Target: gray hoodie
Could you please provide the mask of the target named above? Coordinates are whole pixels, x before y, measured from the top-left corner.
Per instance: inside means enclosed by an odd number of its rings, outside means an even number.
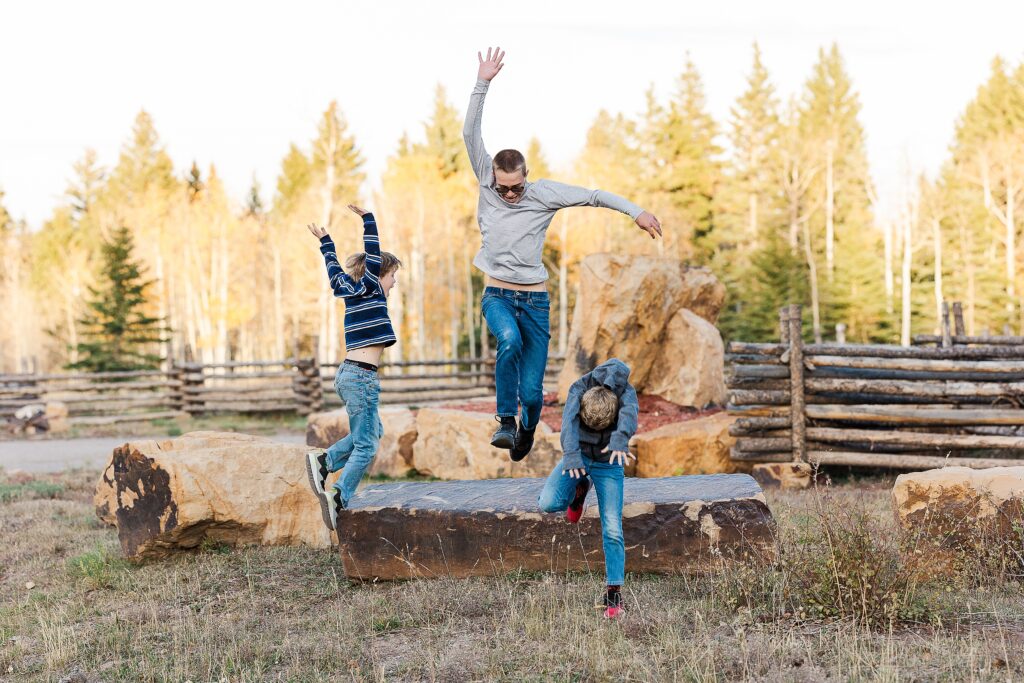
[[[570,388],[563,412],[561,435],[561,444],[563,452],[563,470],[584,468],[580,443],[580,399],[587,390],[596,386],[604,386],[613,391],[619,399],[619,413],[615,429],[610,438],[608,451],[628,451],[628,441],[636,431],[638,424],[639,405],[635,390],[629,383],[630,367],[617,358],[612,358],[574,382]]]

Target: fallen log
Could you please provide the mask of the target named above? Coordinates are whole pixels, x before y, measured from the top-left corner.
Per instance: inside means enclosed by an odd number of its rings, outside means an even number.
[[[578,526],[567,523],[562,513],[539,513],[536,499],[543,485],[543,479],[499,479],[482,481],[372,484],[361,490],[339,514],[339,552],[347,577],[360,580],[499,575],[522,569],[530,571],[603,570],[602,541],[594,493],[590,494],[587,510]],[[631,572],[672,573],[720,565],[723,558],[770,555],[775,525],[760,488],[750,476],[732,474],[643,479],[627,478],[624,485],[623,532],[627,548],[626,569]]]
[[[789,417],[791,410],[788,405],[777,406],[753,405],[745,405],[743,406],[730,403],[726,405],[727,412],[731,415],[747,417]]]
[[[739,365],[729,369],[728,372],[731,377],[740,378],[789,379],[789,368],[781,365]]]
[[[780,452],[792,449],[792,442],[790,437],[771,437],[761,438],[741,437],[737,439],[735,446],[738,450],[746,452]]]
[[[733,423],[732,428],[744,432],[789,428],[791,423],[789,417],[743,417],[738,419]]]
[[[737,390],[730,391],[730,403],[738,406],[749,405],[788,405],[790,401],[789,391],[747,390]]]

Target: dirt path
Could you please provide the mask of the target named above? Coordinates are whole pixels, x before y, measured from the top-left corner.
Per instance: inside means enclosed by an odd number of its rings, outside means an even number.
[[[33,472],[57,472],[76,467],[85,467],[97,469],[105,465],[113,448],[131,439],[123,437],[86,438],[62,440],[52,439],[5,441],[0,441],[0,467],[9,471],[17,469]],[[304,435],[297,433],[279,433],[270,437],[275,440],[287,443],[304,443]]]

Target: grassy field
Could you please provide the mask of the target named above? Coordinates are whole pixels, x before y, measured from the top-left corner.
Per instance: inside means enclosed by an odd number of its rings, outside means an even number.
[[[232,549],[214,546],[164,562],[135,565],[120,559],[115,530],[99,525],[90,498],[97,472],[76,472],[35,479],[0,479],[0,679],[15,681],[385,681],[603,681],[820,681],[824,680],[1001,681],[1024,679],[1024,600],[1016,554],[992,553],[960,558],[956,576],[940,579],[916,565],[915,553],[896,532],[888,500],[890,481],[844,482],[823,492],[769,493],[769,503],[779,523],[779,561],[690,576],[630,576],[625,589],[629,614],[619,622],[605,623],[594,606],[603,587],[601,575],[516,574],[485,580],[438,580],[349,586],[332,551],[295,548]]]

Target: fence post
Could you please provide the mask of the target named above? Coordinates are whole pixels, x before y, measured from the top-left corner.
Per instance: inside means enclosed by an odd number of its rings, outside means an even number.
[[[203,412],[205,401],[202,394],[204,383],[204,373],[202,364],[189,362],[182,366],[182,378],[183,408],[192,418]]]
[[[320,368],[318,359],[315,355],[311,358],[303,358],[294,360],[294,365],[297,375],[293,380],[293,390],[296,396],[297,412],[301,415],[307,415],[322,410],[322,384],[320,376]]]
[[[952,307],[954,319],[955,335],[962,337],[967,335],[963,316],[962,303],[958,301],[952,303]]]
[[[789,343],[790,339],[789,306],[784,306],[779,309],[780,342],[785,345]]]
[[[802,329],[802,310],[800,305],[791,305],[788,310],[789,328],[789,349],[791,405],[791,424],[792,454],[794,462],[806,462],[806,430],[804,384],[804,367]]]
[[[171,358],[168,361],[167,377],[170,384],[168,394],[170,406],[174,411],[182,411],[185,406],[185,395],[183,389],[183,376],[182,367],[178,365],[175,359]]]
[[[836,340],[837,344],[846,344],[846,323],[836,323]]]
[[[943,300],[941,308],[942,312],[941,330],[942,336],[941,347],[945,348],[949,348],[952,346],[952,342],[950,326],[950,312],[948,302],[944,301]]]

